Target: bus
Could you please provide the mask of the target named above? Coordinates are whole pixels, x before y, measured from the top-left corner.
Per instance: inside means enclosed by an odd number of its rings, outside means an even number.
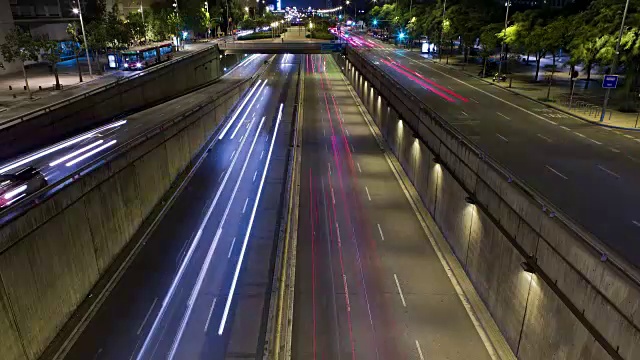
[[[161,62],[171,59],[173,50],[173,46],[171,42],[159,43],[142,46],[134,47],[122,52],[123,70],[140,70]]]

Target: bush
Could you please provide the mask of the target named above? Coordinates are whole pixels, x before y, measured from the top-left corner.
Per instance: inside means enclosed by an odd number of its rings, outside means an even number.
[[[238,40],[252,40],[265,39],[272,38],[272,36],[271,32],[260,32],[258,33],[254,33],[246,35],[240,36],[239,35]],[[276,33],[276,37],[280,36]]]
[[[306,37],[306,38],[310,38],[324,40],[336,40],[337,38],[336,36],[330,33],[326,32],[312,32],[311,34],[307,34]]]

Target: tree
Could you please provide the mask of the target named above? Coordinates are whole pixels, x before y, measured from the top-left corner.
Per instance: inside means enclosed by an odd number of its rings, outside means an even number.
[[[84,49],[84,43],[82,38],[79,34],[79,29],[76,22],[67,25],[66,32],[70,35],[72,42],[73,50],[75,58],[79,78],[79,82],[83,82],[83,79],[79,60],[79,56]]]
[[[55,87],[56,90],[60,90],[60,85],[58,73],[57,63],[60,62],[62,53],[58,42],[44,37],[36,41],[39,43],[39,47],[44,51],[41,54],[43,59],[49,64],[54,75],[55,81],[56,82]]]
[[[29,94],[29,99],[33,98],[29,85],[25,65],[26,61],[38,61],[39,42],[33,39],[31,35],[17,27],[6,34],[4,43],[0,45],[0,51],[5,61],[9,62],[18,61],[21,63],[26,87]]]
[[[483,27],[480,36],[481,51],[481,55],[483,59],[483,64],[482,77],[485,78],[486,67],[487,61],[490,56],[496,52],[496,50],[500,45],[502,40],[498,35],[503,26],[502,24],[498,23],[492,24]]]
[[[143,14],[138,11],[128,13],[126,17],[126,25],[131,34],[131,37],[137,42],[144,42],[146,39],[146,24],[143,20]],[[147,16],[149,15],[147,10],[144,10]]]
[[[100,65],[99,59],[100,51],[106,48],[108,42],[106,26],[104,20],[97,20],[87,24],[86,29],[87,46],[94,55],[94,61],[96,62],[98,73],[102,75],[102,68]]]

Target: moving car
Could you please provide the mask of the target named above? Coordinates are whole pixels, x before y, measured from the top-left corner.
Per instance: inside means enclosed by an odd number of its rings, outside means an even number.
[[[0,174],[0,208],[4,208],[10,205],[20,198],[27,196],[47,186],[47,182],[43,174],[38,170],[33,167],[26,167],[13,174]]]

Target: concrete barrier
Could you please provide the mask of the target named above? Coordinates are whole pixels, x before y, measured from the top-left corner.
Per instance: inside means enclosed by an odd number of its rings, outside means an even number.
[[[0,129],[0,159],[6,159],[49,144],[53,141],[61,140],[69,136],[90,128],[124,113],[133,112],[178,96],[219,78],[223,73],[223,69],[231,67],[241,59],[242,55],[230,55],[222,57],[217,45],[173,60],[171,64],[165,64],[150,68],[146,74],[122,80],[92,91],[85,96],[80,96],[73,101],[59,106],[54,106],[24,118],[15,120],[15,124]]]
[[[180,117],[168,120],[134,139],[121,145],[95,162],[104,161],[103,165],[81,177],[26,213],[0,228],[0,351],[2,359],[37,359],[46,347],[89,293],[94,285],[134,234],[180,173],[189,167],[195,155],[205,150],[204,145],[228,111],[253,81],[248,80],[231,88],[220,89],[205,100],[184,111]],[[145,117],[144,111],[129,118]],[[162,106],[175,106],[172,102]]]
[[[585,232],[538,194],[521,183],[512,175],[489,158],[413,95],[350,48],[346,58],[336,57],[391,148],[480,295],[516,356],[522,359],[640,359],[640,284],[638,270],[608,250],[606,246]]]

